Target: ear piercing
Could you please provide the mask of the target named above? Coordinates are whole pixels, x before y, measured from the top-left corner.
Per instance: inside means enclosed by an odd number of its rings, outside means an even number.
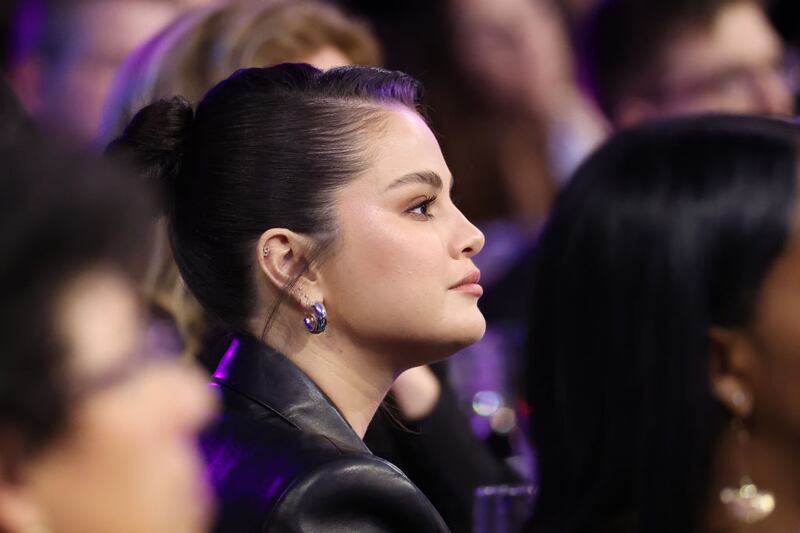
[[[264,245],[262,252],[263,253],[263,257],[267,257],[269,254],[270,250],[268,246],[269,245]]]

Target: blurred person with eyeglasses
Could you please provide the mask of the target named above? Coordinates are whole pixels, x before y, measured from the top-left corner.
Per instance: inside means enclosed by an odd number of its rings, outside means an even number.
[[[56,148],[16,112],[8,90],[3,93],[0,127],[0,264],[0,460],[0,532],[149,533],[197,533],[207,530],[213,507],[195,437],[215,409],[199,372],[167,355],[148,332],[147,319],[136,290],[142,252],[148,241],[150,208],[136,181],[122,176],[115,167]]]
[[[581,68],[587,87],[611,122],[618,127],[625,127],[650,119],[706,112],[721,112],[788,117],[794,110],[792,90],[796,87],[796,76],[779,37],[769,21],[760,2],[752,0],[610,0],[598,3],[587,19],[581,33]]]

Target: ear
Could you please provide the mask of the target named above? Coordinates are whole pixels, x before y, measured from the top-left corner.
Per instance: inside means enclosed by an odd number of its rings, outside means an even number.
[[[313,243],[310,238],[284,228],[272,228],[262,234],[259,240],[256,252],[260,272],[276,290],[283,291],[289,288],[288,296],[299,306],[305,308],[315,302],[322,301],[322,293],[319,274],[315,266],[310,264],[310,255],[313,250]]]
[[[711,391],[715,398],[734,416],[745,419],[752,413],[754,402],[754,393],[752,385],[752,378],[756,356],[755,350],[746,333],[738,329],[713,326],[709,329],[710,352],[709,370]]]

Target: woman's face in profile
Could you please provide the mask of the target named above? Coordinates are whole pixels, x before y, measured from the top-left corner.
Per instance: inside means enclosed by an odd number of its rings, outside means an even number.
[[[145,331],[139,306],[129,283],[115,274],[99,271],[80,277],[68,286],[56,303],[56,318],[68,355],[67,382],[75,392],[66,429],[47,449],[24,468],[23,478],[40,520],[48,529],[67,532],[102,533],[122,530],[133,533],[195,533],[206,530],[210,518],[211,500],[203,479],[203,466],[195,440],[196,434],[213,410],[209,392],[200,373],[164,357],[158,358],[144,344]]]
[[[386,126],[373,133],[367,144],[371,160],[370,168],[336,193],[336,213],[340,234],[332,253],[321,266],[326,289],[325,302],[331,323],[375,346],[385,346],[388,358],[392,347],[402,348],[395,353],[416,354],[418,361],[393,361],[399,367],[412,366],[445,356],[480,339],[485,329],[485,321],[477,305],[482,290],[478,283],[479,273],[471,259],[484,245],[484,236],[453,204],[450,193],[453,180],[434,135],[416,112],[400,107],[387,110]]]

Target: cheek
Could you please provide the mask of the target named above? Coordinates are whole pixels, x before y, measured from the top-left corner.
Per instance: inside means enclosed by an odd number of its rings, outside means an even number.
[[[433,297],[442,292],[445,287],[446,250],[438,235],[430,231],[416,231],[412,224],[405,224],[403,228],[393,228],[390,224],[367,223],[351,232],[352,238],[344,240],[341,255],[336,259],[340,266],[342,285],[351,286],[353,291],[364,294],[393,295],[398,298],[418,296],[424,294]]]
[[[771,425],[782,426],[800,436],[800,397],[797,393],[800,388],[800,290],[795,293],[780,295],[763,316],[759,333],[762,349],[758,359],[759,370],[756,387],[756,409],[769,419]]]
[[[389,327],[398,328],[411,326],[416,321],[439,322],[444,311],[444,301],[448,285],[448,257],[446,247],[439,235],[425,222],[408,221],[367,212],[360,217],[361,223],[342,227],[342,236],[337,253],[330,259],[331,275],[328,307],[336,314],[340,314],[355,330]]]
[[[198,459],[187,452],[186,443],[171,437],[153,414],[158,412],[144,394],[143,390],[104,396],[78,413],[72,432],[74,436],[59,449],[57,455],[43,470],[41,489],[42,499],[55,524],[75,524],[74,530],[90,532],[116,530],[122,522],[126,524],[125,531],[137,532],[168,530],[179,532],[187,531],[187,524],[182,523],[190,513],[187,505],[203,506],[196,488],[191,483]]]
[[[761,422],[763,429],[772,434],[780,435],[782,439],[788,436],[792,441],[800,442],[800,397],[797,393],[800,388],[800,352],[795,345],[794,350],[782,352],[778,350],[774,350],[765,355],[768,359],[764,364],[764,370],[755,391],[754,419]]]

